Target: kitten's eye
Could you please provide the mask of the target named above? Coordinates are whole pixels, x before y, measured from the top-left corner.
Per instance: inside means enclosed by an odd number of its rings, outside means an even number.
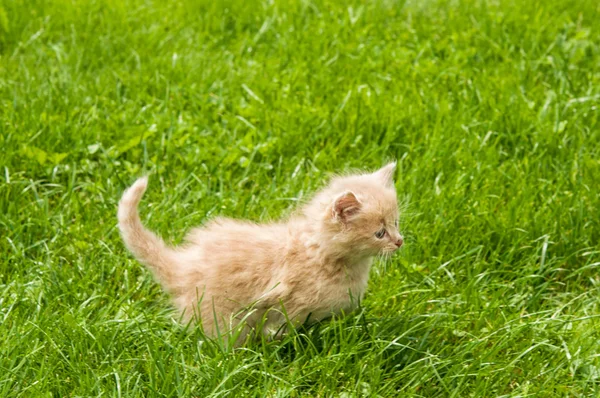
[[[395,220],[395,226],[397,230],[399,226],[399,221],[397,220]]]
[[[382,228],[382,229],[376,232],[375,235],[378,239],[382,239],[384,237],[386,232],[385,228]]]

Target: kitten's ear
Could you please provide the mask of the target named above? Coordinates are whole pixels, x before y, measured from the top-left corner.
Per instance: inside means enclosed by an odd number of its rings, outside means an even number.
[[[385,186],[388,187],[394,187],[394,175],[396,168],[396,163],[395,161],[388,164],[372,174]]]
[[[349,217],[355,214],[360,210],[361,206],[360,202],[354,193],[350,191],[346,191],[337,197],[334,202],[332,208],[332,216],[336,219],[343,221],[347,221]]]

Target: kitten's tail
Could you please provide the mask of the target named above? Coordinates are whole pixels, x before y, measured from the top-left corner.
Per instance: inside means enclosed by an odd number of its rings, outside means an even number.
[[[166,287],[170,286],[174,276],[175,258],[175,252],[165,244],[163,240],[147,229],[142,225],[137,208],[140,201],[146,189],[148,182],[148,177],[142,177],[135,182],[130,188],[125,191],[119,203],[118,212],[118,224],[122,238],[126,246],[140,262],[146,265],[155,275],[160,282]]]

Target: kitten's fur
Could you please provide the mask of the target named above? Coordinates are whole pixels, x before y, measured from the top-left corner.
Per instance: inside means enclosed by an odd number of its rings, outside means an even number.
[[[297,324],[324,319],[334,314],[351,311],[362,298],[366,288],[373,256],[393,252],[404,243],[398,231],[398,208],[393,179],[396,163],[391,163],[374,173],[337,177],[287,221],[262,225],[225,218],[214,219],[205,226],[191,230],[186,237],[186,243],[178,247],[171,247],[141,224],[137,209],[138,204],[147,186],[147,178],[141,178],[123,194],[118,211],[119,227],[125,244],[138,260],[147,266],[168,292],[185,319],[200,320],[206,334],[213,336],[226,333],[244,319],[245,327],[240,340],[250,331],[262,324],[263,332],[272,332],[286,323],[286,318]]]

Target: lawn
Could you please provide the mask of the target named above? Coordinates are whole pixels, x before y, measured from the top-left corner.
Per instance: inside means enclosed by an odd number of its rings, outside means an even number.
[[[343,1],[323,0],[190,0],[168,1],[134,0],[0,0],[0,395],[8,397],[123,396],[393,397],[598,396],[600,389],[600,4],[593,0],[406,0]],[[116,206],[122,191],[140,175],[150,174],[150,185],[141,207],[143,222],[173,242],[180,242],[186,230],[218,215],[265,221],[287,216],[296,204],[324,185],[331,173],[354,169],[375,169],[391,159],[398,159],[397,183],[406,246],[389,261],[376,261],[362,309],[349,317],[290,334],[283,341],[251,343],[237,350],[204,339],[198,329],[179,327],[166,297],[148,271],[126,252],[116,228]]]

